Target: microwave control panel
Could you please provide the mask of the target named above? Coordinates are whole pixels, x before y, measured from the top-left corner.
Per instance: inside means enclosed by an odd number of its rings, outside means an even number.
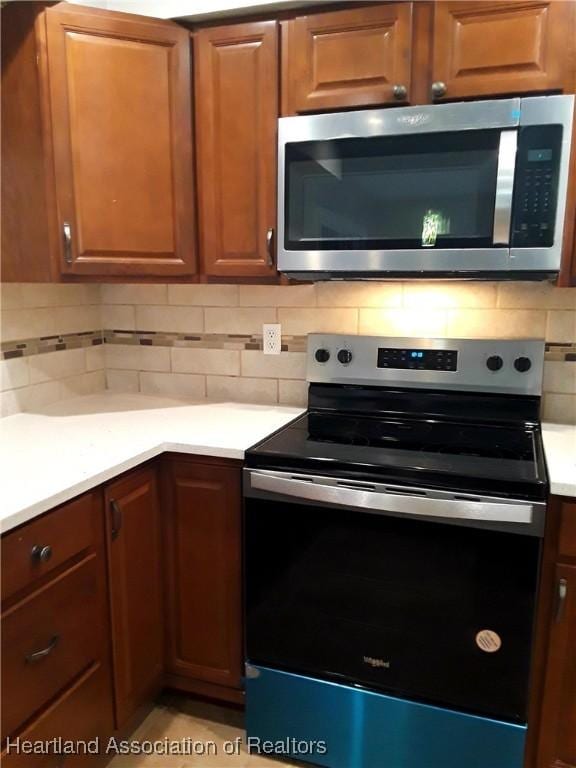
[[[557,196],[562,134],[562,127],[558,125],[543,125],[541,126],[528,126],[520,129],[518,140],[516,172],[514,187],[514,193],[511,243],[513,247],[551,247],[554,243],[554,234],[557,204]]]

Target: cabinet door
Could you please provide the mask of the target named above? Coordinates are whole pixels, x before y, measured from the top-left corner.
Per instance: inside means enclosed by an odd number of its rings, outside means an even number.
[[[567,47],[571,44],[572,16],[574,9],[572,1],[540,0],[493,0],[484,2],[460,0],[456,2],[436,2],[434,14],[434,40],[432,96],[437,99],[451,99],[564,89],[566,82],[569,58],[566,54]]]
[[[275,20],[199,30],[194,37],[196,90],[195,112],[196,116],[200,245],[203,270],[210,277],[265,277],[275,275],[272,235],[276,216],[276,138],[278,107],[278,29]]]
[[[176,675],[231,688],[239,688],[241,684],[242,664],[241,597],[241,469],[238,465],[206,463],[199,461],[173,458],[166,461],[166,548],[165,555],[168,589],[168,672]]]
[[[75,6],[69,9],[60,4],[46,12],[51,111],[58,221],[62,238],[62,273],[78,275],[107,275],[164,276],[190,274],[195,272],[189,33],[173,24],[124,14],[83,10]]]
[[[282,113],[286,115],[394,103],[407,103],[410,99],[410,63],[412,28],[412,2],[381,4],[371,7],[301,16],[286,22],[283,26],[283,59],[282,63],[283,95]]]
[[[576,569],[576,565],[558,565],[556,569],[556,613],[550,633],[545,685],[542,713],[538,764],[539,768],[562,768],[576,765]]]
[[[115,692],[117,728],[122,727],[133,713],[157,690],[163,669],[163,620],[160,515],[155,468],[148,467],[136,471],[106,486],[105,491],[108,536]]]

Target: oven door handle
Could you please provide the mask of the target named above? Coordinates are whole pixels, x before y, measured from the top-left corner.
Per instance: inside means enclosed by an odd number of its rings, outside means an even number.
[[[531,524],[533,520],[533,505],[529,502],[501,502],[471,501],[459,499],[446,499],[354,489],[337,485],[324,485],[319,483],[250,471],[250,488],[303,500],[348,507],[353,507],[362,510],[411,516],[417,516],[480,521]]]

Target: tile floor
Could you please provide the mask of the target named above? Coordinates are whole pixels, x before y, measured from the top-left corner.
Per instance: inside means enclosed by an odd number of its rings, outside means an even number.
[[[178,694],[164,694],[155,708],[130,738],[142,742],[168,739],[175,742],[185,739],[190,739],[204,750],[206,754],[174,755],[119,755],[109,764],[109,768],[197,768],[201,766],[210,768],[298,768],[296,763],[248,754],[244,742],[243,714],[241,710],[209,704]],[[236,743],[238,738],[241,748],[234,754],[228,755],[224,753],[224,742]]]

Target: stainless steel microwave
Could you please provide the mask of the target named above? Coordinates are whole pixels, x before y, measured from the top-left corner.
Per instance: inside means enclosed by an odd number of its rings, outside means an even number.
[[[542,96],[536,97],[402,108],[380,109],[281,118],[279,122],[278,191],[278,267],[282,273],[309,280],[420,277],[507,279],[549,279],[559,271],[565,214],[575,96]]]

